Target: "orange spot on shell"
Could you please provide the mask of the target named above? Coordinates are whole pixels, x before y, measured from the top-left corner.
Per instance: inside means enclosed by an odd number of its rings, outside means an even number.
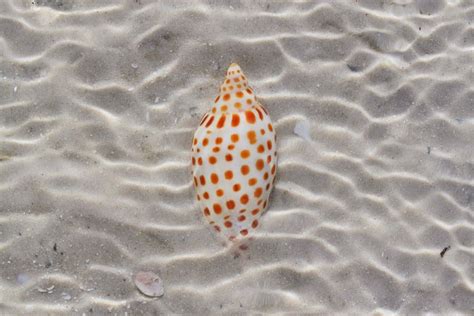
[[[250,180],[249,178],[248,184],[251,186],[255,185],[257,183],[257,179],[255,178],[251,178]]]
[[[271,123],[269,123],[268,126],[269,131],[272,132],[273,132],[273,127]]]
[[[235,202],[232,200],[230,200],[226,202],[226,204],[227,208],[231,210],[235,208]]]
[[[258,159],[256,163],[256,166],[257,170],[262,170],[264,166],[264,161],[262,159]]]
[[[253,227],[255,229],[258,225],[259,221],[258,223],[258,220],[254,220],[252,223],[251,227],[252,225],[252,229]]]
[[[196,162],[195,157],[192,157],[192,165],[195,165]]]
[[[213,209],[216,214],[220,214],[222,212],[222,208],[219,204],[215,203],[214,205],[213,203]]]
[[[227,180],[231,180],[233,177],[233,172],[231,170],[227,170],[225,173],[225,177]]]
[[[217,128],[222,128],[224,126],[226,118],[226,116],[224,113],[220,118],[217,124]]]
[[[217,153],[218,152],[220,151],[220,148],[217,146],[213,148],[213,152]]]
[[[247,194],[245,194],[241,196],[240,201],[241,203],[245,205],[246,204],[248,203],[249,199],[249,198]]]
[[[263,177],[264,180],[267,180],[269,177],[268,171],[267,173],[266,171]]]
[[[206,207],[204,210],[204,215],[206,216],[210,216],[210,213],[209,208]]]
[[[250,151],[248,150],[245,150],[241,151],[241,157],[245,159],[249,157],[250,155]]]
[[[232,134],[231,137],[231,141],[235,143],[238,142],[239,139],[239,135],[237,134]]]
[[[223,98],[224,101],[228,101],[230,98],[230,94],[225,94]]]
[[[233,159],[232,155],[231,154],[227,154],[225,157],[226,161],[232,161]]]
[[[240,109],[242,106],[243,105],[239,102],[236,102],[234,105],[235,108]]]
[[[248,94],[252,94],[252,90],[249,88],[247,88],[246,91]]]
[[[203,195],[204,199],[209,199],[209,193],[208,192],[204,192]]]
[[[268,155],[267,158],[267,163],[268,165],[271,161],[272,160],[271,155]]]
[[[213,163],[214,165],[217,161],[216,157],[212,156],[210,157],[209,158],[209,163],[213,165]]]
[[[253,216],[254,215],[259,214],[257,213],[261,210],[258,208],[255,209],[251,211],[253,212],[251,212]]]
[[[233,150],[235,147],[235,145],[231,144],[229,146],[228,144],[228,149],[231,150]]]
[[[216,189],[216,194],[218,197],[222,197],[224,195],[224,191],[222,189],[218,189],[217,191]]]
[[[271,170],[272,175],[274,175],[276,171],[276,165],[273,165],[272,169]]]
[[[203,125],[204,121],[205,122],[209,115],[209,113],[205,114],[201,120],[200,125],[200,126]]]
[[[263,116],[264,117],[262,112],[261,111],[257,106],[256,108],[255,108],[257,112],[260,119],[261,120],[263,120]]]
[[[267,146],[269,150],[271,150],[273,146],[271,140],[268,140],[267,142]]]
[[[204,175],[201,175],[200,178],[200,183],[201,185],[205,185],[206,183],[206,181]]]
[[[250,143],[251,144],[255,144],[257,141],[256,135],[255,131],[250,131],[247,133],[247,137]]]
[[[223,140],[222,137],[218,137],[215,139],[215,143],[217,144],[221,144]]]
[[[206,128],[210,126],[212,123],[214,119],[214,115],[211,115],[209,120],[207,122],[205,126]]]
[[[224,112],[226,112],[228,108],[227,105],[222,105],[221,107],[221,111]]]
[[[241,187],[240,184],[234,184],[233,187],[233,191],[236,192],[240,191]]]
[[[246,217],[243,215],[242,215],[238,217],[238,221],[241,222],[245,221]]]
[[[198,165],[202,165],[203,164],[202,157],[199,157],[198,160]]]
[[[262,195],[263,191],[263,189],[259,187],[260,188],[257,188],[254,192],[254,196],[258,198]]]
[[[260,144],[257,149],[258,153],[263,153],[265,150],[264,146],[261,144]]]
[[[202,146],[207,146],[207,145],[209,142],[208,138],[204,138],[202,144],[204,145]]]
[[[245,112],[246,120],[247,122],[251,124],[254,124],[256,120],[255,113],[254,115],[253,111],[247,111]]]
[[[232,117],[232,121],[231,123],[232,127],[235,127],[239,125],[240,121],[240,116],[237,114],[233,114]]]
[[[236,95],[238,98],[242,98],[244,96],[243,92],[239,91],[236,93]]]
[[[244,229],[240,231],[240,233],[243,237],[244,236],[248,235],[248,230],[246,229]]]
[[[243,175],[247,175],[249,173],[250,169],[248,165],[243,165],[241,168],[241,172]]]
[[[194,183],[197,188],[198,185],[198,181],[196,177],[194,177]]]
[[[213,184],[217,184],[219,181],[218,175],[216,173],[212,173],[210,177],[211,181]]]
[[[232,222],[228,221],[227,221],[224,223],[225,227],[230,228],[232,227]]]

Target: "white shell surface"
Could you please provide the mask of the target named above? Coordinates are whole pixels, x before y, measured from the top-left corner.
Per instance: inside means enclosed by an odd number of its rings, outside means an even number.
[[[164,295],[164,289],[162,281],[159,276],[152,272],[141,271],[136,274],[134,278],[134,282],[136,286],[141,292],[147,296],[154,297],[160,297]]]

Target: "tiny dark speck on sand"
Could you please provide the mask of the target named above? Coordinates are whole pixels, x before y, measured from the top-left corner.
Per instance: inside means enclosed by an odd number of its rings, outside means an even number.
[[[451,247],[449,244],[448,246],[443,249],[440,253],[441,258],[443,258],[445,254]]]

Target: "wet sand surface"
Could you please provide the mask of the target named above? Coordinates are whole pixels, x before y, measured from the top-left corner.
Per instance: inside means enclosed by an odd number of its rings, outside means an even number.
[[[65,315],[236,314],[283,313],[333,315],[417,315],[421,314],[466,315],[474,313],[474,56],[474,3],[470,1],[312,1],[308,2],[102,1],[7,0],[0,2],[0,315]],[[229,63],[238,62],[271,116],[278,135],[279,170],[269,208],[246,252],[237,257],[205,223],[195,198],[191,174],[191,141],[201,116],[210,108]],[[162,278],[166,294],[156,299],[144,297],[133,284],[133,275],[141,270],[154,272]]]

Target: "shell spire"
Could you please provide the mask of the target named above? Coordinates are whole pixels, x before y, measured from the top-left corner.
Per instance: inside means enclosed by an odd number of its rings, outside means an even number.
[[[212,113],[232,113],[244,111],[253,108],[257,103],[256,98],[252,88],[249,86],[247,78],[243,73],[239,65],[235,63],[232,63],[227,70],[226,77],[219,90],[219,94],[215,100],[212,109]]]

